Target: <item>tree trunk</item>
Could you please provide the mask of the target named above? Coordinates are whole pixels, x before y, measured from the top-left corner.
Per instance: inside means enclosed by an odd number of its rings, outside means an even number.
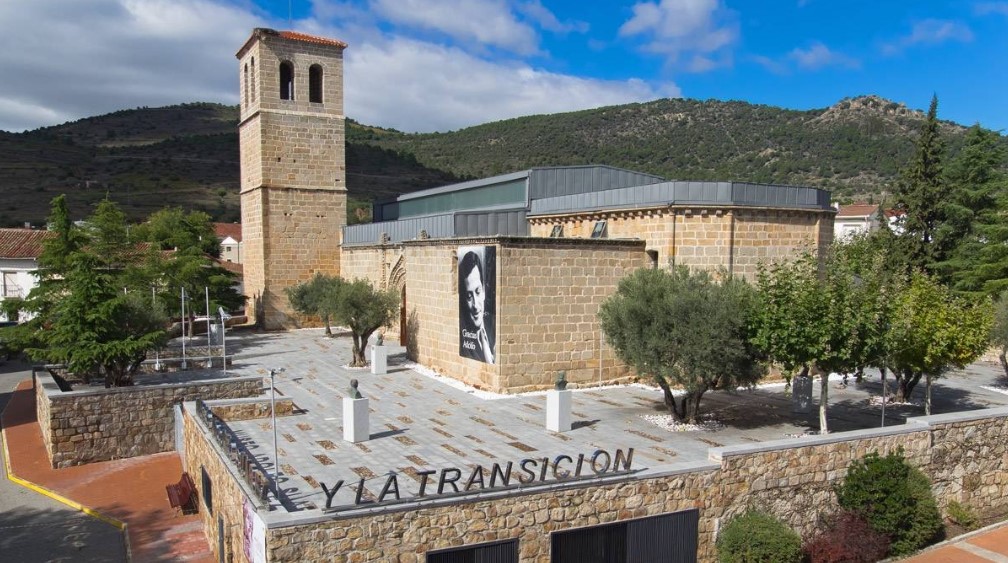
[[[1002,349],[999,355],[999,359],[1004,372],[1007,378],[1008,376],[1008,358],[1006,358],[1006,353],[1008,353],[1008,349]]]
[[[366,344],[366,340],[362,341],[361,335],[355,333],[352,335],[353,345],[352,352],[354,356],[350,367],[365,367],[367,364],[364,353],[364,347]]]
[[[897,398],[897,402],[909,402],[913,390],[922,377],[922,373],[914,373],[911,371],[907,370],[901,374],[896,372],[897,379],[899,386]]]
[[[678,421],[683,422],[685,417],[685,398],[684,398],[682,412],[681,412],[674,396],[667,382],[663,377],[655,376],[655,380],[663,391],[664,404]]]
[[[828,398],[829,372],[824,372],[821,376],[821,382],[820,405],[819,411],[820,425],[820,434],[828,434],[827,412]]]
[[[925,413],[929,417],[931,414],[931,408],[932,386],[932,377],[930,373],[926,373],[926,390]]]
[[[322,317],[325,327],[325,336],[332,337],[333,334],[331,328],[330,322],[330,318],[328,314],[324,314]]]
[[[706,389],[701,389],[695,392],[687,394],[686,398],[684,398],[684,402],[687,397],[689,400],[689,409],[687,413],[687,422],[691,424],[696,424],[699,417],[700,407],[700,402],[704,393],[705,393]]]

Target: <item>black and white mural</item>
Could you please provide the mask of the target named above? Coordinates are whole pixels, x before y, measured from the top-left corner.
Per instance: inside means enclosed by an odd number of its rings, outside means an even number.
[[[495,290],[496,246],[459,246],[458,251],[458,279],[460,342],[460,356],[491,364],[495,363],[495,343],[496,330],[495,307]]]

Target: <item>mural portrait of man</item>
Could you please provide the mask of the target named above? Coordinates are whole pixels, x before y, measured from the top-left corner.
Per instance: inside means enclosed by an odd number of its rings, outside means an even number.
[[[460,356],[491,364],[495,363],[495,292],[496,246],[463,246],[458,249],[459,264],[458,271],[459,313],[460,327]]]

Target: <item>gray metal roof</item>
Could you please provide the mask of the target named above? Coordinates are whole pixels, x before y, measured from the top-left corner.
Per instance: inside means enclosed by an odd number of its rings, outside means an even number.
[[[474,180],[412,192],[398,196],[396,201],[402,201],[437,195],[450,192],[459,191],[501,183],[527,178],[530,171],[525,171],[515,172],[491,177]]]
[[[813,209],[830,210],[830,193],[825,190],[807,187],[730,182],[671,181],[647,185],[537,199],[531,201],[529,216],[608,210],[663,205],[706,205]]]
[[[653,184],[666,181],[663,177],[602,165],[535,168],[529,171],[529,201],[545,198],[617,189],[626,187]]]
[[[465,212],[448,213],[407,218],[397,220],[347,226],[343,227],[343,246],[357,246],[379,244],[383,233],[388,233],[390,243],[397,243],[418,238],[421,230],[425,230],[430,238],[442,238],[501,235],[514,236],[528,236],[529,230],[525,208],[511,208]]]

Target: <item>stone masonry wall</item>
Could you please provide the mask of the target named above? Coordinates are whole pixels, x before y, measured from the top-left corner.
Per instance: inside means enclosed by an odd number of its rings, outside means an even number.
[[[427,551],[518,537],[521,561],[549,562],[550,532],[694,508],[699,508],[699,561],[714,561],[716,531],[727,519],[751,506],[769,511],[807,537],[823,517],[838,507],[831,487],[845,476],[850,463],[873,451],[883,455],[902,447],[906,458],[931,478],[940,506],[946,506],[950,500],[962,500],[967,490],[969,505],[977,509],[1008,506],[1008,407],[970,413],[915,419],[903,426],[711,449],[711,463],[685,468],[679,473],[600,486],[595,485],[422,508],[411,511],[389,512],[269,529],[267,540],[268,560],[310,562],[331,560],[422,562]]]
[[[253,317],[267,329],[296,327],[304,320],[316,325],[318,320],[298,318],[290,308],[284,290],[294,284],[308,280],[315,272],[339,275],[339,248],[341,227],[346,224],[345,119],[343,113],[343,55],[341,46],[282,38],[276,35],[266,34],[255,37],[239,54],[241,114],[240,137],[242,213],[246,294],[251,298],[248,309]],[[283,61],[292,62],[294,69],[293,99],[281,100],[279,89],[279,67]],[[309,67],[318,64],[322,69],[322,103],[309,102]]]
[[[597,385],[623,381],[634,377],[634,373],[618,360],[610,347],[601,343],[602,335],[598,312],[602,302],[615,292],[621,279],[649,263],[641,241],[526,239],[503,242],[498,252],[498,269],[497,350],[501,361],[497,391],[520,392],[552,388],[558,371],[565,370],[569,383]]]
[[[647,250],[657,254],[657,263],[662,268],[673,264],[705,269],[724,268],[734,274],[749,278],[754,277],[760,262],[770,262],[795,256],[804,249],[825,249],[832,241],[832,212],[809,210],[778,210],[751,208],[666,207],[550,217],[530,218],[530,233],[536,237],[547,237],[556,223],[564,226],[564,237],[589,238],[596,221],[607,220],[607,237],[611,239],[641,239],[645,241]]]
[[[239,483],[238,473],[233,464],[225,462],[219,449],[214,445],[198,422],[193,403],[186,403],[183,409],[183,440],[186,454],[183,458],[185,465],[183,469],[192,477],[197,489],[199,512],[205,537],[213,539],[208,543],[214,554],[214,560],[233,561],[248,561],[244,553],[244,505],[252,498]],[[209,477],[212,488],[210,510],[206,506],[206,492],[201,478],[204,469]],[[223,523],[225,552],[222,558],[218,551],[218,517]]]
[[[261,377],[245,377],[187,383],[86,390],[61,392],[50,374],[39,374],[36,387],[36,404],[37,416],[52,467],[58,468],[100,461],[152,454],[174,450],[174,405],[187,400],[249,397],[259,395],[263,389]]]
[[[298,327],[298,317],[291,308],[284,289],[310,279],[317,271],[335,276],[340,273],[339,239],[346,212],[345,192],[272,188],[263,190],[263,231],[264,281],[261,310],[264,315],[264,327],[268,329]]]
[[[599,347],[600,329],[596,313],[602,301],[615,291],[620,279],[648,263],[642,242],[581,239],[563,240],[500,237],[484,239],[457,239],[426,242],[412,241],[404,245],[408,325],[412,322],[415,343],[410,348],[416,361],[478,388],[499,392],[518,392],[552,387],[557,371],[564,370],[573,384],[598,384],[624,380],[632,376],[607,347]],[[459,355],[459,304],[457,280],[457,246],[481,244],[497,246],[496,310],[496,365],[485,364]]]

